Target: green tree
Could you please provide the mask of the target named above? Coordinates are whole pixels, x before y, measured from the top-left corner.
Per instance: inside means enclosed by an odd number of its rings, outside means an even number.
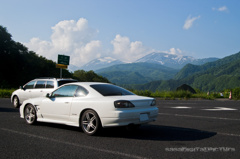
[[[107,78],[105,78],[96,74],[95,72],[91,70],[92,71],[76,70],[78,71],[74,71],[73,76],[73,77],[79,81],[84,82],[105,82],[110,83]]]
[[[38,55],[34,52],[32,51],[28,51],[28,48],[18,42],[16,42],[11,38],[11,34],[8,33],[6,28],[0,26],[0,88],[16,88],[35,78],[42,77],[59,77],[59,69],[56,68],[56,63],[43,57]],[[63,70],[63,77],[71,78],[72,74],[67,70]]]

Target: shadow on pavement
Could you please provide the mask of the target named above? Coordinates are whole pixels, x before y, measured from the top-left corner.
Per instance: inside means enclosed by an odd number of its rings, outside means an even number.
[[[201,140],[205,139],[210,138],[216,135],[218,133],[214,132],[204,131],[196,129],[186,128],[168,126],[150,125],[144,125],[139,128],[135,130],[127,130],[126,127],[122,127],[106,128],[102,129],[98,135],[97,133],[97,137],[116,138],[125,138],[141,140],[165,141],[190,141]],[[82,129],[81,128],[63,125],[47,123],[43,123],[39,122],[36,126],[46,126],[58,129],[64,129],[72,131],[81,131],[78,133],[83,133]]]
[[[150,125],[143,125],[145,126],[141,126],[138,130],[131,131],[127,131],[124,127],[103,129],[103,130],[99,136],[106,137],[125,138],[129,138],[142,140],[146,140],[167,141],[189,141],[200,140],[212,137],[216,135],[217,133],[215,132],[203,131],[195,129],[168,126]]]
[[[15,108],[1,108],[0,106],[0,112],[19,112],[19,109]]]

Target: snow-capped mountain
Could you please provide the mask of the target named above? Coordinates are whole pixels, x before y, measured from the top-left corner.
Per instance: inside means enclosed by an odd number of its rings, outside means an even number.
[[[205,63],[208,62],[216,61],[218,59],[216,58],[210,58],[200,59],[196,59],[190,56],[177,55],[175,54],[159,53],[153,52],[141,58],[134,62],[137,63],[142,62],[151,63],[155,63],[163,65],[171,68],[180,69],[184,66],[189,63],[197,65],[200,65]]]
[[[153,52],[143,57],[136,61],[135,61],[136,63],[140,62],[155,63],[156,63],[173,68],[177,68],[182,67],[186,64],[188,63],[192,63],[195,59],[194,58],[189,56],[185,56],[173,54],[161,53],[157,53]]]
[[[103,68],[119,64],[123,64],[123,62],[119,60],[109,57],[104,57],[96,59],[95,59],[84,65],[79,69],[82,69],[86,71],[93,70],[93,71]]]
[[[218,58],[210,58],[200,59],[196,59],[190,56],[177,55],[175,54],[159,53],[153,52],[141,58],[134,62],[132,63],[150,63],[161,64],[161,65],[176,69],[180,69],[189,63],[197,65],[201,65],[208,62],[212,62],[218,60]],[[69,66],[69,69],[72,73],[73,71],[82,69],[86,71],[92,70],[95,71],[104,68],[119,64],[123,64],[125,63],[121,61],[113,58],[111,57],[103,57],[101,58],[95,59],[91,61],[79,68],[79,67],[72,65]]]

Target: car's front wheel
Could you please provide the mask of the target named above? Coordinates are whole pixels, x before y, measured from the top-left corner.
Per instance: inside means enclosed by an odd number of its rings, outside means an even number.
[[[83,130],[85,134],[90,135],[95,135],[99,130],[100,128],[101,130],[101,123],[99,118],[96,112],[92,110],[88,110],[84,112],[81,118],[81,124],[82,130]]]
[[[31,125],[35,123],[36,123],[37,115],[36,116],[36,111],[33,105],[29,104],[25,107],[24,112],[24,116],[26,123]]]
[[[19,102],[19,98],[15,95],[13,98],[13,105],[15,108],[19,108],[20,104]]]

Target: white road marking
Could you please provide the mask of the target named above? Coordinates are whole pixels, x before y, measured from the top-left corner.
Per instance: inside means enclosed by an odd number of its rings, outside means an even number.
[[[228,136],[240,137],[240,135],[239,134],[235,134],[223,133],[218,133],[216,134]]]
[[[231,108],[219,107],[214,107],[214,109],[202,109],[202,110],[215,111],[225,111],[234,110],[238,110],[236,109]]]
[[[120,155],[120,156],[132,158],[137,159],[148,159],[145,157],[143,157],[130,154],[124,153],[117,151],[108,150],[94,147],[90,146],[83,145],[69,142],[65,141],[63,141],[59,140],[46,137],[36,135],[27,133],[14,130],[3,128],[1,128],[1,130],[6,131],[17,134],[22,135],[29,136],[27,137],[32,137],[40,139],[47,140],[58,143],[63,144],[74,146],[86,149],[95,150],[93,151],[98,151],[106,153],[108,153],[116,155]]]
[[[232,108],[220,107],[215,107],[211,109],[202,109],[200,110],[213,111],[226,111],[239,110],[237,109]],[[193,107],[183,106],[174,106],[176,107],[171,107],[169,108],[178,109],[190,109]]]
[[[233,120],[240,121],[240,119],[236,119],[228,118],[215,117],[201,116],[186,115],[182,114],[175,114],[163,113],[159,113],[157,114],[163,115],[167,115],[176,116],[185,117],[200,118],[212,119],[227,120]]]
[[[179,105],[183,104],[181,105],[195,105],[197,103],[189,103],[191,102],[184,103],[178,102]],[[175,105],[177,103],[173,103],[170,102],[166,103],[163,105]]]
[[[172,107],[170,108],[181,109],[190,109],[192,107],[182,106],[175,106],[177,107]]]

